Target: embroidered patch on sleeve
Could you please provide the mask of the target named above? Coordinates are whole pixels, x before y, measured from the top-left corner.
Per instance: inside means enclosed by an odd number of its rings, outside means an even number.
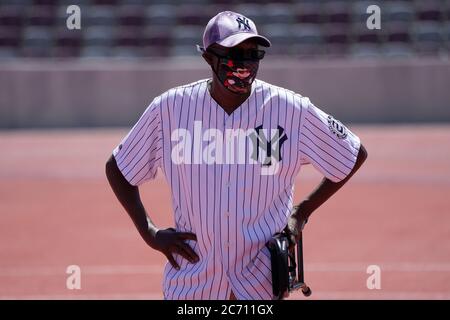
[[[347,128],[339,121],[335,119],[331,116],[329,114],[328,119],[328,126],[330,131],[340,139],[345,139],[347,136]]]

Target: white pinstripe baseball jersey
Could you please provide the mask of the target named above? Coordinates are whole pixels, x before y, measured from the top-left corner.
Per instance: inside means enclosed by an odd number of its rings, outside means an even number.
[[[178,255],[173,255],[181,268],[178,272],[168,262],[164,270],[163,290],[165,299],[228,299],[231,289],[238,299],[272,299],[272,294],[269,250],[264,246],[272,235],[284,229],[293,204],[294,180],[302,164],[310,163],[326,177],[336,182],[346,177],[354,166],[360,145],[360,139],[339,122],[313,105],[309,99],[293,92],[258,80],[253,83],[251,96],[229,116],[212,98],[207,88],[207,79],[171,89],[153,100],[139,120],[120,144],[113,152],[119,168],[131,185],[139,185],[155,177],[157,168],[161,168],[171,189],[176,230],[192,232],[197,235],[197,241],[188,241],[201,260],[193,265]]]

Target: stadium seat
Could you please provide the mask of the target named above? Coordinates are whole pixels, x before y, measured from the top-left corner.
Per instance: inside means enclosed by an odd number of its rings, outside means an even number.
[[[13,27],[4,27],[0,28],[0,47],[17,47],[20,45],[21,33],[19,28]]]
[[[450,50],[450,0],[388,0],[384,1],[358,0],[287,0],[273,1],[267,0],[243,2],[236,0],[151,0],[0,0],[0,47],[5,57],[15,54],[31,57],[51,57],[55,56],[74,57],[98,57],[102,56],[123,57],[153,57],[195,55],[195,44],[201,44],[204,28],[209,19],[220,11],[229,10],[243,13],[255,21],[259,32],[269,38],[274,45],[267,52],[274,55],[293,55],[297,57],[337,56],[362,57],[366,56],[405,57],[413,55],[440,55]],[[377,4],[382,10],[382,30],[368,30],[365,23],[370,15],[366,12],[368,5]],[[68,17],[67,6],[77,4],[81,9],[81,30],[67,30],[66,23]],[[30,27],[37,28],[35,32],[30,31]]]
[[[234,0],[213,0],[214,4],[219,5],[228,5],[226,6],[234,5],[238,5],[242,3],[242,1]],[[231,10],[234,11],[239,12],[241,11]],[[259,3],[263,3],[262,1]]]
[[[353,39],[352,37],[351,30],[348,25],[344,24],[327,24],[322,27],[322,31],[324,38],[324,52],[328,57],[337,58],[342,58],[347,54],[349,45]]]
[[[265,24],[260,28],[259,33],[267,37],[271,42],[274,48],[279,45],[284,45],[291,44],[293,39],[291,32],[292,32],[291,27],[293,26],[286,24]]]
[[[293,6],[289,4],[283,3],[273,3],[262,6],[263,12],[265,19],[265,24],[291,24],[295,22],[295,16],[293,10],[292,11]]]
[[[142,32],[142,28],[130,27],[132,28],[126,28],[120,27],[115,30],[114,47],[125,47],[129,48],[134,47],[139,47],[141,44],[141,37],[140,33]]]
[[[445,19],[446,21],[450,21],[450,1],[446,1],[446,2],[444,6],[443,10],[445,14]]]
[[[24,29],[22,41],[22,52],[23,56],[28,57],[46,57],[51,55],[51,50],[55,43],[50,28],[44,27],[29,26]]]
[[[365,27],[357,26],[357,27],[353,29],[354,40],[357,42],[362,43],[374,43],[372,44],[380,43],[384,40],[383,37],[386,34],[381,30],[376,29],[372,30],[368,29]]]
[[[326,46],[322,45],[312,44],[305,44],[299,43],[301,44],[296,44],[292,45],[291,50],[291,56],[295,58],[302,59],[314,59],[322,57],[326,52]]]
[[[445,48],[444,46],[445,51],[447,54],[447,58],[450,59],[450,21],[446,23],[443,28],[445,43]]]
[[[344,25],[325,25],[322,30],[327,44],[341,44],[345,45],[350,43],[351,39],[351,34],[348,26]]]
[[[130,26],[137,27],[141,27],[145,26],[146,19],[145,18],[145,14],[143,10],[142,11],[142,6],[132,5],[124,5],[119,7],[118,8],[118,15],[119,23],[120,25],[129,27]]]
[[[116,16],[117,11],[117,7],[96,5],[94,6],[90,6],[83,9],[81,14],[82,18],[82,26],[113,26],[118,23],[117,14]]]
[[[133,5],[140,6],[143,8],[145,7],[143,6],[149,5],[149,1],[147,0],[117,0],[117,4],[120,5]],[[156,1],[151,1],[151,4],[155,4]]]
[[[192,46],[194,49],[196,44],[202,44],[202,38],[204,27],[196,26],[177,26],[172,29],[171,39],[171,45],[178,46]]]
[[[86,45],[88,46],[83,46],[81,50],[80,57],[85,58],[99,58],[108,57],[112,56],[112,48],[104,46],[92,46]]]
[[[409,30],[410,28],[409,23],[399,22],[390,22],[385,24],[384,29],[385,34],[386,32],[386,41],[391,42],[406,43],[410,43],[411,39]]]
[[[24,7],[23,7],[19,5],[2,5],[0,9],[0,26],[3,27],[20,27],[24,25],[25,16],[24,15]]]
[[[165,27],[159,26],[147,26],[143,31],[141,37],[142,45],[152,47],[152,46],[163,47],[168,47],[171,43],[171,30]]]
[[[293,13],[295,17],[296,22],[301,23],[314,23],[318,24],[324,22],[324,14],[323,16],[320,3],[316,2],[312,2],[310,3],[302,3],[298,4],[293,7]]]
[[[348,2],[336,1],[331,1],[323,4],[323,10],[325,17],[325,23],[331,23],[346,24],[351,23],[352,19],[351,12],[349,7]]]
[[[56,46],[53,51],[55,56],[60,57],[77,57],[81,51],[82,39],[82,30],[69,30],[65,27],[61,27],[56,29],[54,33],[54,37],[56,41]]]
[[[108,26],[90,26],[92,27],[87,27],[83,29],[83,45],[90,47],[110,47],[113,45],[114,41],[115,28]]]
[[[383,7],[386,11],[386,21],[393,22],[410,22],[414,21],[415,17],[415,11],[414,7],[411,2],[403,1],[393,1],[391,2],[387,2]]]
[[[183,1],[184,4],[195,5],[207,5],[211,3],[211,2],[214,3],[214,1],[212,0],[187,0]],[[177,0],[169,0],[169,2],[171,1],[176,4],[180,2]],[[162,1],[164,0],[160,0]]]
[[[180,4],[180,1],[178,0],[150,0],[152,1],[146,0],[119,0],[117,1],[121,1],[122,4],[133,4],[140,5],[144,7],[152,5],[173,5],[175,6]]]
[[[322,33],[322,29],[318,26],[314,24],[296,24],[292,26],[292,40],[294,43],[309,44],[321,44],[325,41]]]
[[[326,48],[324,44],[324,37],[322,33],[321,29],[318,25],[314,24],[297,24],[292,27],[292,51],[294,55],[299,58],[314,58],[321,55],[325,53]]]
[[[95,3],[94,0],[79,0],[75,1],[71,0],[58,0],[58,5],[67,7],[67,6],[75,4],[79,6],[82,8],[86,7]]]
[[[15,47],[0,47],[0,60],[5,60],[16,59],[19,54],[18,53],[18,49]]]
[[[413,40],[415,49],[418,53],[425,54],[430,54],[437,53],[444,49],[444,29],[439,23],[433,22],[416,22],[411,29],[411,37]]]
[[[31,5],[33,4],[33,0],[2,0],[0,5],[5,6],[15,5],[18,6],[22,6],[27,5],[25,6]]]
[[[444,34],[444,40],[446,41],[447,47],[450,51],[450,21],[446,23],[443,28]]]
[[[286,55],[290,53],[290,48],[292,44],[293,40],[291,32],[291,25],[285,24],[265,24],[260,27],[259,33],[267,37],[272,43],[272,47],[266,50],[268,54],[273,55]]]
[[[174,45],[170,47],[170,51],[169,55],[174,57],[181,56],[194,56],[199,55],[199,54],[196,49],[195,46],[187,45]]]
[[[54,38],[53,40],[51,29],[47,27],[28,26],[24,29],[23,34],[22,44],[25,46],[44,46],[48,47],[54,45]]]
[[[91,3],[94,5],[99,5],[112,6],[117,5],[118,1],[119,0],[91,0]]]
[[[33,0],[33,5],[38,6],[55,6],[57,5],[59,1],[57,0]]]
[[[378,44],[361,44],[357,43],[352,45],[351,46],[349,52],[350,56],[357,59],[376,58],[381,58],[383,55],[381,48]]]
[[[147,46],[142,47],[141,54],[142,52],[143,57],[165,57],[169,56],[170,53],[169,48],[168,46],[149,45]]]
[[[171,27],[177,24],[176,7],[172,5],[151,5],[146,7],[145,12],[145,20],[146,18],[145,25],[164,26]]]
[[[381,52],[384,57],[391,58],[407,58],[414,57],[415,55],[414,50],[409,45],[402,43],[387,43],[381,46]]]
[[[140,51],[142,50],[138,47],[132,46],[131,47],[125,46],[117,46],[119,47],[114,47],[112,50],[112,57],[121,58],[139,58],[141,55]]]
[[[184,5],[179,5],[176,9],[176,13],[178,24],[189,25],[196,25],[204,27],[210,19],[212,15],[216,14],[210,10],[210,6],[186,4]]]
[[[416,16],[418,20],[425,21],[434,21],[438,22],[445,19],[445,12],[442,1],[430,0],[425,1],[416,1],[415,5],[416,7]]]
[[[346,58],[348,57],[349,45],[341,44],[336,44],[328,43],[324,45],[324,50],[323,55],[327,57],[328,58]]]
[[[55,11],[55,6],[31,6],[26,8],[26,15],[25,22],[27,25],[44,26],[52,26],[55,22],[56,18]]]

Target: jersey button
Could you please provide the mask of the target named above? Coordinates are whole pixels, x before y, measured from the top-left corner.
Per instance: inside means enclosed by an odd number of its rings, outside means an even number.
[[[225,215],[228,219],[230,215],[230,213],[228,211],[226,213],[225,211]]]

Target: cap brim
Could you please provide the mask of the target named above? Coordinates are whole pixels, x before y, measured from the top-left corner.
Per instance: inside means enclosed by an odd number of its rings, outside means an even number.
[[[222,46],[227,47],[233,47],[239,44],[248,39],[249,39],[253,38],[257,40],[259,45],[261,45],[265,47],[270,47],[271,45],[270,41],[266,38],[260,35],[256,35],[251,33],[238,33],[233,35],[232,35],[217,43]]]

